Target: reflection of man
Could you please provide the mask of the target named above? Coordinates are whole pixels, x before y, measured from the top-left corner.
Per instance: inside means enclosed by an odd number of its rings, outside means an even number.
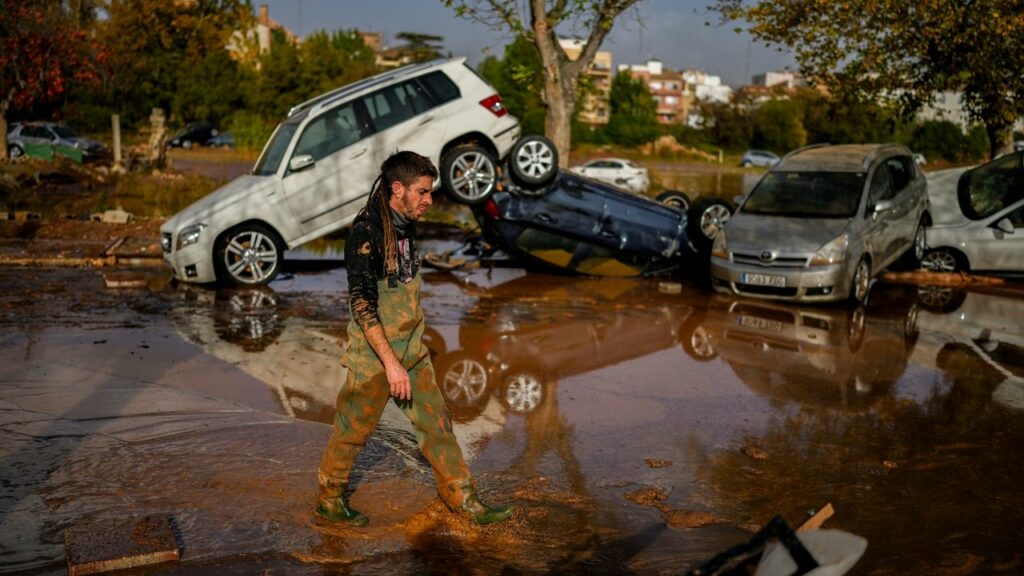
[[[479,525],[502,521],[512,513],[507,507],[488,507],[479,500],[460,449],[453,434],[450,417],[436,382],[428,351],[422,340],[425,323],[420,301],[419,259],[413,235],[413,223],[431,206],[431,189],[438,172],[428,158],[404,150],[391,156],[382,164],[380,175],[365,206],[356,219],[346,243],[345,252],[352,319],[348,325],[349,347],[342,361],[348,368],[348,378],[338,394],[333,430],[319,467],[320,493],[315,513],[332,521],[364,526],[369,519],[347,506],[344,493],[354,459],[374,429],[390,396],[415,426],[420,449],[433,468],[440,497],[450,509],[464,513]]]

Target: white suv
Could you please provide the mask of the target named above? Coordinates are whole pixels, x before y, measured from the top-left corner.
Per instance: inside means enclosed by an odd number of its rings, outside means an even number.
[[[173,216],[160,228],[164,257],[178,280],[193,282],[221,281],[242,285],[263,285],[279,274],[283,252],[350,224],[362,206],[384,158],[398,150],[411,150],[424,155],[440,166],[440,186],[457,201],[472,204],[483,200],[498,186],[498,162],[509,154],[520,135],[519,120],[508,114],[495,90],[458,58],[417,64],[390,71],[335,90],[294,107],[272,135],[250,174],[237,178]]]

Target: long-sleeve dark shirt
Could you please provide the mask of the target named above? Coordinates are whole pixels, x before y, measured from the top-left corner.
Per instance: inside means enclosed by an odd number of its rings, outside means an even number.
[[[370,327],[381,324],[378,308],[378,281],[387,278],[384,254],[384,238],[380,215],[373,212],[357,215],[345,244],[345,260],[349,289],[349,302],[352,315],[357,323],[364,331]],[[407,283],[413,280],[418,272],[420,263],[414,237],[414,227],[411,222],[403,224],[396,219],[396,235],[399,255],[398,272],[394,281]]]

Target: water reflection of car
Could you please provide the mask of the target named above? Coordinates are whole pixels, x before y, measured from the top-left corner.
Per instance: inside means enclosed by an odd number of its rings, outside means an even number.
[[[486,288],[461,285],[461,289],[477,297],[477,302],[459,326],[457,340],[450,339],[441,346],[427,344],[434,352],[434,364],[438,382],[456,421],[465,421],[473,418],[486,407],[489,399],[496,395],[505,408],[515,414],[535,411],[550,392],[549,386],[567,376],[581,374],[677,346],[702,360],[712,357],[704,346],[702,334],[695,333],[697,313],[693,307],[680,303],[679,297],[659,293],[655,282],[635,279],[608,279],[554,278],[546,290],[538,276],[529,275]],[[576,304],[566,313],[566,302]],[[550,303],[550,313],[544,309],[544,303]]]
[[[972,385],[985,387],[982,393],[1002,405],[1017,409],[1024,409],[1024,326],[1021,322],[1021,312],[1024,308],[1024,294],[1011,292],[983,292],[946,289],[947,298],[941,302],[956,301],[956,307],[936,307],[936,292],[922,287],[918,293],[922,305],[918,323],[930,346],[922,350],[929,355],[921,361],[953,374],[958,379],[973,379]]]
[[[650,183],[649,174],[647,168],[641,167],[629,160],[618,158],[596,158],[588,161],[580,165],[570,168],[571,171],[582,176],[611,184],[630,192],[638,194],[646,191]]]
[[[1024,273],[1024,160],[1024,151],[1018,151],[973,168],[955,168],[929,174],[928,191],[933,209],[934,223],[927,231],[928,248],[921,263],[923,267],[934,271],[951,272],[963,270],[1004,273]]]
[[[902,257],[909,263],[917,263],[925,250],[925,225],[930,222],[925,180],[905,146],[889,145],[815,145],[793,151],[764,175],[715,239],[711,255],[711,271],[714,288],[719,292],[798,301],[834,301],[848,299],[861,303],[867,298],[872,277]]]
[[[909,357],[918,338],[918,306],[913,292],[901,286],[887,286],[868,305],[849,310],[834,308],[813,307],[761,300],[736,299],[716,294],[709,306],[704,325],[714,350],[751,389],[776,401],[789,401],[846,409],[865,409],[887,392],[906,369]]]
[[[487,238],[524,262],[542,270],[568,272],[599,276],[637,276],[661,273],[678,267],[690,248],[686,232],[687,219],[685,213],[650,199],[625,192],[615,187],[562,170],[548,186],[528,190],[511,184],[472,208]]]

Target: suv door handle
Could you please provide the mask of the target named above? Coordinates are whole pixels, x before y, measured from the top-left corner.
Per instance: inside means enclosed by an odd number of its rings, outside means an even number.
[[[428,116],[423,117],[418,123],[418,125],[423,125],[433,120],[433,116],[428,115]]]
[[[355,153],[351,156],[350,155],[350,159],[355,159],[361,156],[366,153],[367,149],[365,148]]]

